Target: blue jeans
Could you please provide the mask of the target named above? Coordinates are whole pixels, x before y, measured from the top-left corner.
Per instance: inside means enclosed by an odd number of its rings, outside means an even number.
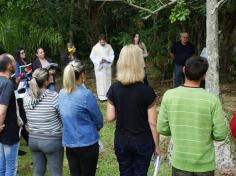
[[[120,136],[117,136],[115,140],[115,152],[119,165],[120,176],[147,176],[148,169],[150,164],[150,161],[154,151],[155,146],[152,138],[149,140],[142,143],[136,141],[140,141],[143,139],[140,139],[136,140],[138,136],[124,136],[124,138]]]
[[[179,65],[176,65],[175,63],[174,68],[174,87],[177,87],[183,84],[184,80],[183,66]]]
[[[18,155],[19,143],[18,143],[11,145],[7,145],[0,143],[0,176],[16,176],[17,170],[17,159]]]
[[[34,176],[45,176],[47,161],[49,165],[50,175],[53,176],[62,176],[63,157],[64,153],[64,152],[61,139],[38,139],[29,137],[29,146],[31,150],[32,154],[32,157],[34,165]]]

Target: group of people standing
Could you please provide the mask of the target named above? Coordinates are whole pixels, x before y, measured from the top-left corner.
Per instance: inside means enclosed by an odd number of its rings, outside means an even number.
[[[118,163],[121,176],[146,176],[148,171],[152,155],[161,155],[159,134],[172,137],[173,142],[172,165],[172,176],[213,176],[215,168],[214,141],[224,140],[227,130],[224,122],[221,104],[219,98],[201,88],[200,83],[204,78],[208,68],[207,60],[198,56],[192,56],[191,46],[188,45],[190,58],[183,57],[178,58],[179,50],[184,47],[184,43],[176,44],[172,49],[175,59],[174,63],[183,69],[176,68],[176,73],[181,71],[184,76],[184,84],[166,92],[162,100],[159,114],[157,115],[156,101],[157,97],[155,92],[145,80],[145,58],[147,54],[146,47],[140,40],[139,34],[134,34],[133,43],[122,47],[116,66],[116,81],[111,85],[111,68],[114,58],[114,52],[111,46],[107,44],[105,35],[100,35],[98,43],[94,46],[90,55],[95,70],[98,100],[107,101],[106,120],[110,122],[116,121],[114,144],[114,148]],[[103,116],[97,103],[96,98],[90,90],[86,88],[86,70],[82,63],[71,55],[63,72],[63,88],[57,93],[50,87],[55,72],[48,69],[43,49],[37,50],[38,57],[31,75],[23,102],[29,133],[29,139],[28,143],[31,150],[34,167],[34,176],[40,176],[45,174],[47,162],[52,176],[62,175],[63,157],[65,148],[71,176],[95,176],[99,153],[99,132],[103,126]],[[1,54],[0,59],[0,176],[16,176],[17,160],[17,153],[19,146],[19,132],[17,106],[14,91],[14,83],[10,79],[16,68],[15,58],[8,54]],[[179,62],[180,58],[186,62]],[[175,82],[181,84],[180,80]]]
[[[46,68],[36,68],[31,75],[31,79],[28,81],[29,87],[27,87],[23,102],[27,123],[29,133],[28,144],[31,150],[34,167],[34,176],[41,176],[45,175],[47,162],[49,166],[50,174],[54,176],[62,175],[64,150],[63,146],[65,147],[71,175],[95,175],[98,157],[99,148],[98,143],[99,136],[98,131],[103,127],[103,117],[95,98],[91,91],[86,88],[84,84],[85,80],[85,67],[80,61],[76,60],[69,63],[64,70],[63,79],[63,89],[58,93],[49,89],[50,83],[50,71]],[[16,71],[16,62],[13,56],[9,54],[2,54],[0,57],[0,92],[1,90],[0,102],[0,175],[7,176],[14,176],[17,172],[17,155],[19,147],[19,135],[20,127],[18,121],[19,117],[17,111],[18,104],[15,99],[14,86],[15,82],[11,79],[11,75]]]
[[[0,175],[12,176],[16,175],[17,162],[17,158],[19,146],[19,132],[22,135],[28,145],[29,145],[32,152],[33,160],[35,164],[36,168],[40,168],[42,174],[44,165],[47,161],[43,160],[46,157],[40,153],[37,145],[41,138],[49,140],[59,137],[61,133],[61,123],[59,117],[59,113],[53,107],[57,108],[57,100],[55,100],[55,92],[53,95],[54,87],[54,78],[55,70],[51,69],[50,62],[45,57],[44,49],[40,48],[36,49],[35,58],[32,64],[28,64],[25,51],[23,48],[19,48],[16,51],[15,59],[12,55],[6,53],[0,55],[0,79],[1,77],[0,86],[0,120]],[[43,107],[38,107],[38,103],[39,105],[42,99],[44,103]],[[18,93],[23,93],[26,91],[24,99]],[[44,141],[45,148],[48,149],[46,141]],[[60,143],[61,154],[63,154],[63,150]],[[44,117],[44,123],[39,120]],[[53,137],[54,133],[57,133],[56,137]],[[57,124],[56,128],[52,125]],[[48,91],[43,92],[44,89]],[[36,110],[33,109],[37,106]],[[49,109],[49,113],[45,113],[48,111]],[[55,140],[53,144],[55,145]]]

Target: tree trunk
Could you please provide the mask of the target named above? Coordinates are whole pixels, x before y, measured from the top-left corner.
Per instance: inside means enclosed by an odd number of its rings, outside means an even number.
[[[209,69],[207,73],[206,80],[206,90],[213,93],[217,95],[219,95],[220,90],[219,89],[219,58],[218,39],[218,9],[214,10],[215,7],[218,1],[216,0],[207,0],[207,4],[206,6],[207,10],[206,31],[207,32],[206,39],[207,57],[209,64]]]
[[[206,6],[207,10],[206,33],[206,39],[207,57],[209,64],[209,69],[207,73],[206,80],[206,90],[213,93],[218,96],[219,96],[220,91],[219,84],[219,51],[218,30],[218,8],[215,9],[216,6],[218,2],[218,0],[207,0],[207,2]],[[232,172],[233,168],[233,164],[231,152],[231,147],[228,141],[228,139],[224,140],[226,141],[220,142],[215,142],[216,158],[217,168],[220,173],[227,173]],[[225,117],[225,121],[228,122],[226,118]]]

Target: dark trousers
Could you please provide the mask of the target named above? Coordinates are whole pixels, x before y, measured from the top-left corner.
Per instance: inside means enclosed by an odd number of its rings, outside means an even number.
[[[97,142],[96,144],[89,146],[84,147],[68,148],[67,146],[66,151],[68,162],[71,176],[95,176],[99,152],[99,147]]]
[[[137,136],[116,136],[115,143],[115,152],[119,165],[120,176],[147,176],[148,169],[150,164],[150,161],[154,151],[154,146],[155,146],[152,138],[148,140],[143,140],[143,142],[139,142],[142,141],[142,136],[141,138]]]
[[[189,172],[180,170],[173,167],[172,168],[172,176],[214,176],[214,171],[204,172]]]
[[[176,65],[175,63],[174,68],[174,76],[173,74],[174,78],[174,82],[173,80],[174,84],[174,87],[177,87],[182,85],[184,81],[184,79],[183,66],[179,65]]]
[[[21,135],[28,145],[29,136],[29,132],[27,130],[25,125],[22,126]]]
[[[144,67],[145,75],[143,82],[147,85],[149,85],[149,83],[147,77],[147,71],[146,67]]]
[[[27,122],[26,114],[24,108],[23,104],[23,100],[24,99],[21,98],[17,99],[17,104],[18,102],[20,116],[22,119],[24,123],[23,127],[22,125],[21,135],[28,145],[29,136],[29,133],[26,128],[25,125]]]

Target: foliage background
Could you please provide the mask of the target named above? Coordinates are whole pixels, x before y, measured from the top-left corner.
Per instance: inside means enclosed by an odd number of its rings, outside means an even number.
[[[46,50],[47,56],[52,58],[57,62],[62,63],[62,58],[65,53],[65,47],[67,42],[71,41],[75,43],[78,51],[79,58],[89,63],[89,55],[91,48],[97,41],[97,37],[101,32],[106,34],[115,51],[117,58],[120,50],[123,45],[131,42],[131,34],[135,32],[140,32],[143,41],[147,46],[149,53],[148,61],[155,66],[162,74],[159,75],[160,79],[166,79],[171,77],[171,62],[169,54],[170,48],[173,42],[179,39],[179,32],[183,31],[188,31],[191,38],[191,42],[195,45],[197,55],[205,45],[206,30],[205,29],[205,0],[187,0],[189,1],[180,0],[175,4],[146,19],[148,12],[134,8],[128,4],[131,3],[153,10],[170,1],[167,0],[133,0],[106,2],[102,1],[78,0],[0,0],[0,11],[1,15],[0,22],[0,47],[4,48],[12,54],[17,47],[22,47],[26,48],[28,54],[28,58],[32,59],[36,48],[41,46]],[[235,46],[236,32],[236,1],[232,0],[228,0],[220,12],[220,33],[221,72],[224,73],[230,72],[233,79],[236,74],[236,64],[235,59],[236,55],[232,48]]]

